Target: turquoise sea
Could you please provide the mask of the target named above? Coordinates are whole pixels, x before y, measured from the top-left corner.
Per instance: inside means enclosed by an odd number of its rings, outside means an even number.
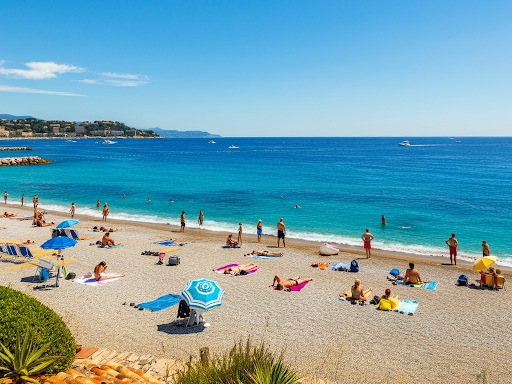
[[[98,139],[83,139],[70,142],[63,140],[45,140],[1,141],[0,146],[28,145],[36,150],[29,152],[3,152],[3,156],[20,156],[35,155],[52,160],[53,164],[34,166],[0,167],[0,190],[8,190],[10,202],[19,202],[22,192],[30,204],[34,193],[40,197],[41,205],[49,209],[68,212],[72,201],[77,205],[77,213],[101,217],[101,211],[95,207],[96,200],[108,203],[112,217],[127,220],[178,224],[181,211],[186,210],[187,226],[196,227],[199,210],[203,210],[207,230],[236,232],[239,222],[243,222],[245,233],[256,233],[257,220],[263,220],[265,234],[275,234],[277,221],[283,216],[288,237],[362,246],[360,236],[367,227],[374,236],[373,248],[430,255],[447,255],[445,241],[454,231],[459,242],[459,255],[469,258],[479,257],[482,252],[481,243],[484,239],[490,244],[491,252],[512,266],[512,243],[509,238],[512,228],[512,138],[469,138],[411,138],[411,147],[400,147],[397,143],[408,138],[218,138],[215,144],[208,144],[208,139],[161,139],[149,140],[119,139],[116,144],[104,144]],[[381,214],[386,216],[387,226],[380,225]]]

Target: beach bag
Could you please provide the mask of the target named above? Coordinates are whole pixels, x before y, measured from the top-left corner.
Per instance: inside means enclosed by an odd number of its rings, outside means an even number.
[[[348,271],[353,272],[359,272],[359,266],[357,260],[353,260],[351,261],[350,270]]]
[[[180,258],[176,256],[172,256],[172,254],[169,258],[168,265],[171,266],[179,265],[180,263]]]
[[[390,311],[392,310],[392,306],[391,301],[385,299],[381,299],[379,303],[379,309],[382,310],[386,311]]]
[[[67,274],[65,278],[67,280],[71,280],[76,278],[76,274],[72,272],[71,272],[67,273]]]
[[[459,286],[468,286],[468,277],[464,275],[460,275],[458,279],[457,284]]]
[[[190,316],[190,309],[188,303],[184,300],[182,300],[179,302],[178,313],[177,317],[180,318],[186,318]]]

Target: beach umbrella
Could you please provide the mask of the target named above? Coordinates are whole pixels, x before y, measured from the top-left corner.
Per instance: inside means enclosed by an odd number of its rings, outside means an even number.
[[[78,243],[76,241],[70,238],[63,236],[58,236],[46,241],[46,242],[41,245],[41,248],[46,249],[60,250],[73,247]],[[60,272],[60,266],[57,273],[56,283],[55,286],[58,287],[58,283]],[[57,259],[58,261],[59,256],[58,254]]]
[[[75,219],[69,219],[60,223],[56,228],[66,228],[70,227],[79,223],[79,220]]]
[[[217,282],[205,279],[201,279],[199,280],[189,281],[187,287],[181,292],[190,307],[205,310],[220,306],[222,301],[223,297],[225,291],[218,286]]]
[[[478,272],[488,268],[492,265],[497,261],[497,257],[495,256],[485,256],[475,261],[473,269],[474,271]]]

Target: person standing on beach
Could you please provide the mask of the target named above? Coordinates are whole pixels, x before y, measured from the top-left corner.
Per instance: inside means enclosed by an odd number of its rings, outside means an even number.
[[[240,221],[238,231],[238,245],[242,245],[242,224]]]
[[[180,232],[184,232],[185,228],[185,215],[186,211],[183,211],[181,215],[181,223]]]
[[[486,241],[482,241],[483,252],[483,256],[490,256],[490,248],[488,244],[487,245]]]
[[[101,204],[100,205],[100,200],[97,200],[96,207],[99,208],[100,208]]]
[[[283,247],[286,247],[285,242],[285,238],[286,230],[285,226],[283,222],[283,218],[280,218],[280,220],[277,224],[278,234],[278,238],[277,242],[278,248],[280,245],[280,239],[284,240],[283,241]]]
[[[22,193],[21,200],[21,206],[24,206],[24,199],[25,195],[23,194]]]
[[[7,204],[7,202],[8,194],[6,190],[4,193],[4,203]]]
[[[456,264],[456,260],[457,252],[458,242],[455,238],[455,234],[453,232],[452,235],[449,239],[445,240],[445,243],[449,246],[450,254],[450,263],[453,264],[454,261],[455,266]],[[452,261],[452,255],[453,257],[453,262]]]
[[[364,243],[364,248],[366,252],[366,257],[368,260],[371,256],[371,242],[374,238],[374,237],[370,232],[369,234],[369,230],[367,227],[366,232],[360,237],[363,239]]]
[[[70,210],[71,216],[71,218],[74,218],[75,212],[76,207],[74,202],[72,202],[72,205]]]
[[[261,240],[262,230],[262,220],[259,220],[257,226],[257,230],[258,242],[262,241]]]
[[[383,215],[382,214],[381,223],[383,225],[387,225],[385,216]]]
[[[108,204],[106,202],[103,208],[102,215],[103,213],[103,221],[107,222],[106,221],[107,217],[109,214]],[[99,200],[98,201],[99,203]]]
[[[34,209],[36,209],[39,203],[39,199],[37,195],[34,195],[33,200]]]
[[[198,220],[199,228],[200,230],[203,224],[204,216],[204,215],[202,211],[203,210],[200,210]]]

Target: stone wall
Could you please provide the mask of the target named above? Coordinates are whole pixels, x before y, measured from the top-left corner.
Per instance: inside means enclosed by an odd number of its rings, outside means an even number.
[[[30,156],[28,157],[12,157],[0,158],[0,166],[5,166],[26,165],[30,165],[43,164],[52,163],[52,161],[45,159],[43,159],[37,156]]]

